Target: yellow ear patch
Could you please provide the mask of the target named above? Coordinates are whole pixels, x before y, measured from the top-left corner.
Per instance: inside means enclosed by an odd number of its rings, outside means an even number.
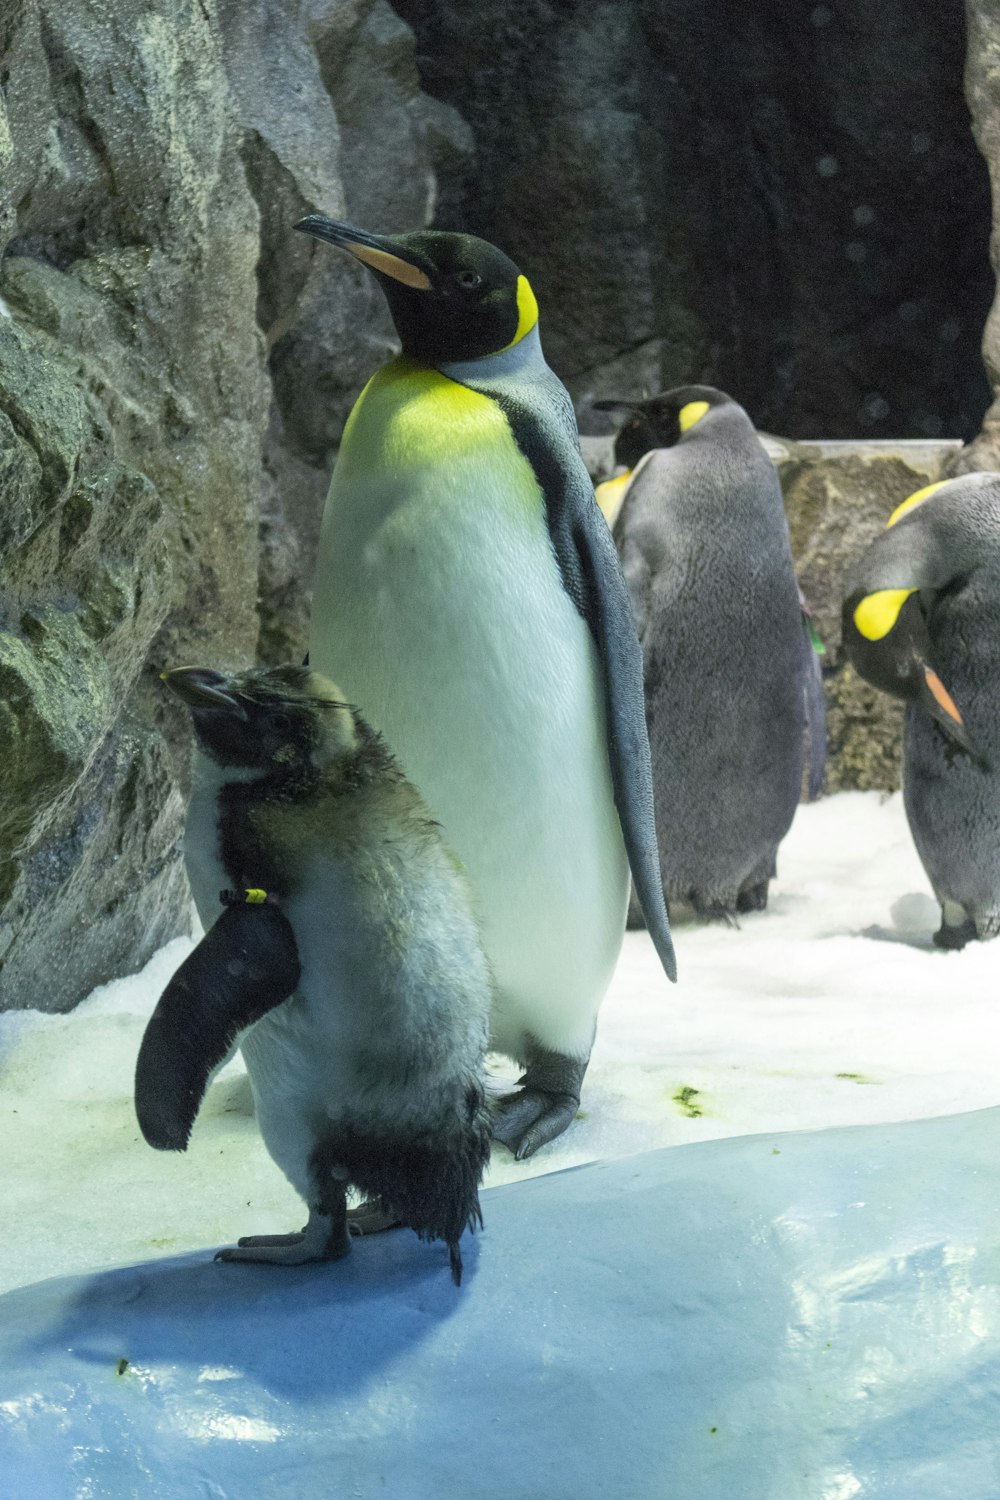
[[[609,525],[613,525],[624,498],[624,493],[635,474],[633,470],[628,470],[622,474],[599,484],[595,490],[595,498]]]
[[[356,258],[373,269],[415,289],[429,290],[432,284],[429,278],[422,270],[399,257],[381,249],[350,242],[343,242],[342,247],[347,250]]]
[[[865,597],[854,610],[854,622],[860,634],[870,641],[882,640],[894,627],[904,603],[917,589],[896,589],[879,591]]]
[[[519,316],[518,326],[514,338],[506,348],[511,348],[533,329],[538,320],[538,305],[529,281],[524,275],[520,273],[517,284],[517,305]]]
[[[912,494],[901,503],[893,512],[887,522],[887,528],[892,526],[905,514],[911,509],[916,507],[938,490],[949,481],[938,481],[922,488]]]
[[[678,419],[681,434],[685,433],[699,421],[710,410],[710,403],[703,401],[694,401],[686,404],[679,410]]]

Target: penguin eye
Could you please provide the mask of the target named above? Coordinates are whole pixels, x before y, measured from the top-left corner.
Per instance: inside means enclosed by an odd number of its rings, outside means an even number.
[[[455,278],[458,285],[466,290],[470,290],[474,289],[480,285],[482,280],[481,276],[473,270],[468,269],[459,272]]]
[[[291,727],[292,720],[286,713],[277,712],[269,715],[268,721],[270,726],[279,732],[283,732],[287,730]]]

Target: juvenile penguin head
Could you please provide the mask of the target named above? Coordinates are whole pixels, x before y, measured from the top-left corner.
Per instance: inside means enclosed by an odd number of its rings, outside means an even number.
[[[359,736],[355,714],[331,681],[305,667],[285,666],[253,669],[229,676],[206,668],[185,667],[162,673],[163,682],[191,709],[195,730],[202,749],[221,767],[293,779],[323,771],[358,750]]]
[[[672,389],[642,401],[621,400],[604,400],[594,403],[594,410],[609,411],[625,408],[631,413],[617,435],[614,451],[616,462],[631,469],[645,453],[653,449],[671,447],[680,441],[712,412],[723,407],[742,412],[737,403],[725,393],[713,387],[701,385],[690,385]]]
[[[476,359],[500,352],[521,340],[537,324],[538,308],[530,285],[513,261],[491,243],[467,234],[425,230],[393,235],[377,235],[314,213],[297,223],[295,228],[344,249],[372,270],[385,294],[405,355],[420,363],[433,366],[452,361]]]

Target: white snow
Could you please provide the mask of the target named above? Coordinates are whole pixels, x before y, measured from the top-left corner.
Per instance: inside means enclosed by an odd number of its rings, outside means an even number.
[[[899,796],[848,792],[802,808],[782,849],[769,911],[741,919],[740,930],[680,922],[675,929],[681,982],[666,983],[645,933],[629,934],[602,1016],[579,1119],[564,1136],[522,1165],[498,1148],[486,1182],[490,1186],[596,1160],[723,1136],[905,1120],[972,1110],[1000,1103],[1000,944],[974,944],[958,955],[932,949],[937,910],[911,843]],[[252,1117],[246,1080],[238,1059],[214,1080],[185,1155],[152,1152],[140,1137],[130,1100],[134,1062],[146,1020],[170,974],[192,946],[180,939],[161,951],[141,974],[104,986],[66,1017],[14,1011],[0,1016],[0,1095],[4,1148],[4,1229],[0,1239],[0,1291],[48,1277],[229,1244],[242,1234],[287,1231],[304,1223],[304,1206],[265,1153]]]
[[[247,1500],[377,1500],[673,1500],[996,1500],[1000,1492],[1000,1108],[1000,1063],[996,943],[944,955],[930,945],[938,915],[910,842],[899,797],[849,793],[801,810],[782,854],[770,912],[743,919],[740,930],[678,924],[679,986],[666,985],[645,934],[630,934],[606,1005],[579,1119],[565,1136],[524,1165],[498,1149],[484,1198],[485,1232],[465,1242],[463,1287],[451,1286],[445,1250],[401,1231],[361,1241],[343,1263],[295,1268],[214,1265],[210,1252],[241,1234],[299,1227],[305,1210],[261,1147],[238,1061],[213,1082],[186,1155],[156,1154],[141,1141],[131,1108],[132,1069],[146,1017],[190,941],[173,942],[139,975],[102,988],[70,1016],[0,1015],[0,1089],[5,1163],[0,1298],[0,1495],[38,1500]]]

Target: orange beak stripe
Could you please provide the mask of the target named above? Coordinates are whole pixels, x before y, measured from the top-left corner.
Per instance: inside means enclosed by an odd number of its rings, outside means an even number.
[[[354,242],[343,241],[341,246],[366,265],[406,285],[421,290],[429,290],[432,284],[427,275],[417,267],[386,251]]]
[[[939,678],[929,667],[924,667],[925,678],[927,685],[935,699],[948,715],[959,725],[963,726],[963,720],[954,702]]]

